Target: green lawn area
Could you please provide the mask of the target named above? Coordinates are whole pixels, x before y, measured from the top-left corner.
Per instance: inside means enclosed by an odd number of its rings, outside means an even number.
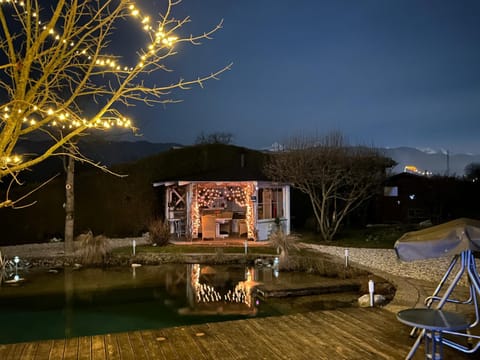
[[[375,226],[356,229],[345,229],[338,233],[334,241],[328,242],[322,241],[320,235],[310,232],[305,232],[297,233],[301,242],[312,243],[353,248],[357,247],[366,248],[383,248],[392,249],[396,240],[402,236],[405,232],[415,230],[415,226],[395,225],[387,226]],[[204,245],[175,245],[171,244],[166,246],[138,246],[136,250],[138,254],[145,253],[160,253],[179,254],[186,253],[209,254],[215,254],[219,248],[222,248],[222,252],[226,254],[243,254],[245,250],[243,245],[234,246]],[[271,246],[250,246],[247,253],[262,255],[268,254],[273,255],[277,254],[277,249]],[[113,254],[124,255],[129,255],[132,251],[131,247],[126,247],[113,250]]]
[[[352,229],[354,228],[344,229],[338,233],[333,241],[329,242],[322,242],[320,234],[308,233],[300,233],[301,239],[302,242],[311,243],[316,243],[328,245],[345,247],[372,248],[381,248],[392,249],[397,239],[401,237],[406,232],[419,229],[412,225],[383,225],[381,226],[375,226]]]

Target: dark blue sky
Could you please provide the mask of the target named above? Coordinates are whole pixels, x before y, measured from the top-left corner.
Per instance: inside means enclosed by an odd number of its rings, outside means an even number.
[[[232,70],[222,75],[220,81],[209,81],[205,87],[175,94],[183,103],[145,109],[142,105],[132,114],[141,130],[144,140],[159,142],[168,141],[191,144],[199,134],[219,131],[232,133],[236,144],[254,148],[263,148],[292,135],[322,133],[341,130],[351,142],[385,147],[408,146],[449,150],[453,153],[460,152],[480,153],[480,0],[438,0],[240,0],[184,0],[177,10],[192,17],[192,23],[185,33],[207,30],[223,18],[225,27],[215,34],[215,38],[199,47],[183,48],[170,64],[178,77],[207,74],[233,61]],[[161,0],[152,0],[153,7]]]

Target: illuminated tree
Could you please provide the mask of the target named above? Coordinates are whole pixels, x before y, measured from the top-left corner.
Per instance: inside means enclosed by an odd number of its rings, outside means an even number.
[[[207,39],[221,27],[221,23],[212,29],[199,35],[182,35],[183,27],[191,21],[189,17],[176,19],[172,12],[178,0],[166,0],[157,21],[140,10],[134,0],[0,0],[0,181],[20,182],[19,174],[50,157],[65,155],[105,168],[91,160],[85,158],[74,144],[74,140],[89,130],[107,130],[115,128],[135,129],[130,119],[125,115],[130,107],[140,103],[150,105],[176,101],[171,93],[174,89],[188,89],[193,85],[203,86],[205,80],[214,79],[229,68],[228,66],[208,75],[188,80],[173,77],[165,61],[177,54],[176,49],[180,43],[198,44],[203,39]],[[113,36],[116,30],[126,26],[131,27],[132,33],[139,32],[138,49],[125,48],[121,53],[114,53]],[[39,137],[51,140],[51,145],[40,154],[16,154],[16,143],[21,139],[35,139]],[[11,199],[8,190],[0,200],[0,208],[9,206],[15,207],[17,200]],[[153,73],[164,73],[162,84],[155,83],[152,78]],[[132,57],[136,59],[133,63],[129,63]]]
[[[288,183],[297,188],[309,197],[320,232],[324,240],[331,241],[347,215],[357,208],[369,198],[376,194],[379,186],[385,177],[385,169],[393,166],[393,161],[382,156],[374,149],[366,147],[349,146],[341,134],[335,132],[325,136],[305,137],[292,137],[281,151],[272,155],[264,168],[268,176],[275,180]]]

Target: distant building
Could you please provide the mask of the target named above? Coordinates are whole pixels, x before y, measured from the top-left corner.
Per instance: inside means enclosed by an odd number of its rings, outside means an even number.
[[[460,217],[480,218],[480,210],[477,205],[480,198],[480,184],[456,178],[435,176],[431,177],[412,173],[404,172],[390,177],[385,181],[382,195],[378,204],[378,221],[384,223],[417,223],[428,220],[434,223],[438,223]]]
[[[412,165],[406,165],[404,168],[404,172],[418,175],[427,176],[432,176],[432,172],[428,171],[423,171],[417,168],[416,166]]]

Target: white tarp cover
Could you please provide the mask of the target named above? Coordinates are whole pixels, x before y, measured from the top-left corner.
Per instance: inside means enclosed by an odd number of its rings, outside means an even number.
[[[420,230],[406,233],[397,240],[394,247],[398,257],[402,260],[406,261],[410,261],[448,256],[452,257],[464,251],[469,250],[475,252],[480,251],[480,221],[467,218],[460,218],[445,223]]]

